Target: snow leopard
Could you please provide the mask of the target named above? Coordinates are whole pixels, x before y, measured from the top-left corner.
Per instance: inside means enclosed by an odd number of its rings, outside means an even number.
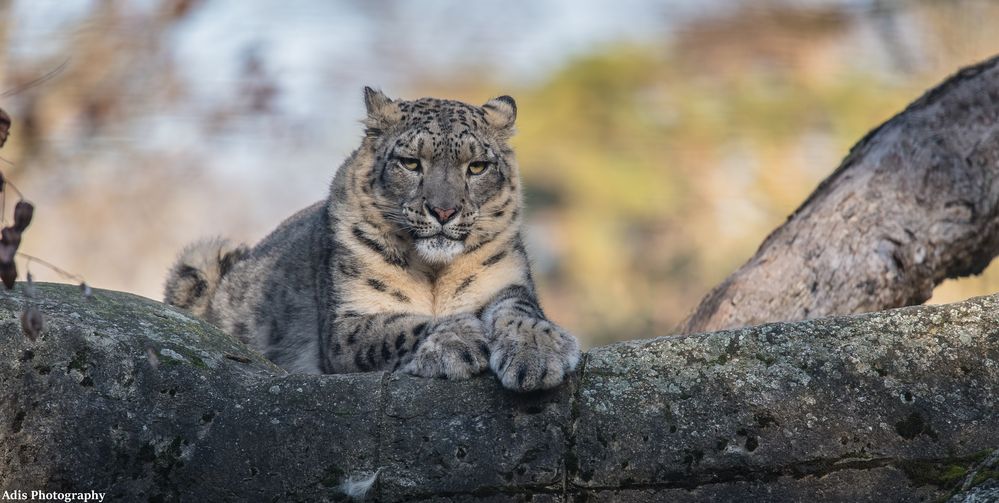
[[[327,198],[293,215],[253,248],[217,238],[198,241],[184,249],[167,275],[164,302],[188,310],[260,350],[269,359],[289,372],[330,373],[397,371],[428,378],[465,379],[491,368],[504,388],[522,392],[557,387],[573,372],[581,356],[577,339],[546,316],[539,303],[522,232],[524,204],[518,165],[510,143],[518,110],[514,99],[504,95],[477,106],[443,98],[391,99],[381,91],[364,88],[366,113],[362,142],[335,173]]]

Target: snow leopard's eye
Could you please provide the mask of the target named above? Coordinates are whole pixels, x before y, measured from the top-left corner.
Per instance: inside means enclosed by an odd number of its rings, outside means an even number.
[[[398,157],[397,160],[400,166],[410,171],[418,171],[421,166],[419,159],[403,157]]]
[[[474,161],[468,164],[468,170],[469,174],[474,175],[478,175],[482,173],[492,164],[487,161]]]

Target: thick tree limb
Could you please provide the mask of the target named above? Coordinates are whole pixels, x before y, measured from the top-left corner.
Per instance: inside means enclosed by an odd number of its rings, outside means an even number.
[[[841,164],[788,219],[765,240],[755,256],[708,294],[680,329],[684,333],[696,333],[783,320],[801,320],[833,315],[875,311],[924,302],[943,279],[981,273],[999,250],[999,56],[957,73],[861,140]]]
[[[379,373],[321,376],[287,375],[232,338],[168,306],[126,294],[98,291],[87,301],[74,286],[38,285],[35,303],[47,317],[43,338],[32,344],[21,334],[17,318],[25,300],[11,293],[0,298],[0,490],[107,491],[106,501],[313,501],[345,499],[337,486],[348,476],[380,472],[370,499],[382,501],[812,501],[936,501],[962,489],[981,496],[999,488],[999,297],[981,298],[949,306],[926,306],[853,317],[779,324],[708,334],[623,343],[591,351],[578,375],[566,386],[550,393],[519,395],[504,391],[492,377],[453,382]]]

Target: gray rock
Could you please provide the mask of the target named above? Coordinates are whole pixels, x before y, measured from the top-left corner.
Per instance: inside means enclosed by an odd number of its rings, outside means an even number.
[[[999,486],[999,297],[983,297],[948,306],[925,306],[850,317],[777,324],[709,334],[628,342],[590,351],[579,374],[557,391],[520,395],[503,390],[491,375],[457,383],[381,373],[320,376],[288,375],[233,338],[171,307],[127,294],[97,290],[89,300],[71,286],[37,285],[36,304],[47,321],[40,340],[32,343],[21,334],[19,315],[26,300],[17,292],[0,295],[0,490],[102,491],[114,499],[164,501],[269,500],[292,501],[345,500],[339,485],[347,478],[379,474],[369,499],[384,501],[732,501],[990,501]]]

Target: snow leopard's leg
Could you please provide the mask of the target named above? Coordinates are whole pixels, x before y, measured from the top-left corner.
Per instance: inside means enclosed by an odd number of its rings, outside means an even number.
[[[502,291],[482,311],[482,319],[489,334],[491,355],[489,364],[506,388],[518,391],[527,391],[552,388],[562,383],[568,374],[574,370],[580,358],[580,352],[577,340],[560,327],[547,319],[539,306],[535,295],[531,289],[520,285],[513,285]]]
[[[457,315],[434,319],[429,316],[399,313],[364,315],[348,312],[339,314],[331,323],[325,358],[325,372],[342,372],[384,370],[398,370],[418,376],[463,379],[479,373],[487,367],[488,347],[481,321],[472,314]]]

